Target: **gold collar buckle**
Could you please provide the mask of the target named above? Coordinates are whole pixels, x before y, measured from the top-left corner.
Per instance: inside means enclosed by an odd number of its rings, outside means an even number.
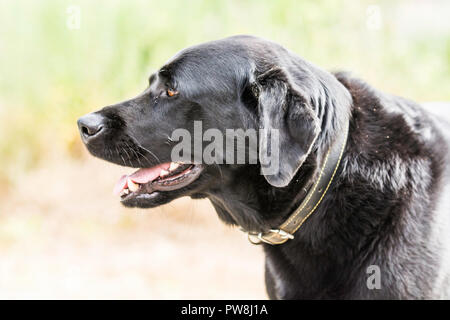
[[[261,232],[257,233],[248,232],[248,238],[249,242],[256,245],[259,244],[264,243],[262,242],[269,244],[275,244],[277,243],[271,241],[264,238],[264,235],[266,235],[270,233],[275,233],[279,235],[281,239],[294,239],[294,235],[287,232],[281,229],[272,229],[268,231],[270,232],[265,233]]]

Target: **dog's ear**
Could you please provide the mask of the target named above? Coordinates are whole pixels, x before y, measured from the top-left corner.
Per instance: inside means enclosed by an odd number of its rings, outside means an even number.
[[[276,187],[283,187],[289,184],[309,154],[320,131],[319,120],[311,106],[298,90],[293,87],[283,70],[279,68],[274,68],[257,77],[256,82],[258,96],[259,132],[259,158],[261,163],[262,173],[270,184]]]

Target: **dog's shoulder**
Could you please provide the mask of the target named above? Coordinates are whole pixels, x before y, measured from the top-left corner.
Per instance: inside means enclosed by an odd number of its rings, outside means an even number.
[[[397,219],[397,229],[379,236],[379,242],[385,244],[378,254],[396,257],[390,264],[402,264],[406,261],[414,266],[418,283],[410,283],[402,271],[393,271],[393,275],[403,284],[412,288],[417,286],[424,295],[437,296],[436,292],[442,292],[441,287],[448,286],[450,277],[449,273],[450,259],[444,259],[440,256],[450,256],[450,247],[447,240],[450,229],[450,203],[447,199],[450,182],[450,168],[448,164],[450,160],[450,127],[420,104],[404,98],[386,93],[374,88],[362,80],[356,78],[347,73],[335,73],[336,78],[350,91],[352,98],[352,132],[349,142],[349,154],[343,165],[344,177],[350,181],[352,186],[370,189],[371,200],[378,194],[385,196],[379,201],[372,201],[376,205],[383,204],[382,208],[393,207],[388,210],[390,218]],[[413,249],[422,253],[426,259],[414,261],[413,256],[405,255],[401,260],[397,253]],[[427,270],[429,278],[436,278],[436,285],[428,285],[425,274],[417,273],[417,270]],[[370,211],[370,207],[366,204],[365,209]],[[408,243],[398,239],[408,239]],[[376,212],[381,212],[379,207]]]
[[[338,72],[333,75],[347,88],[351,95],[353,103],[353,115],[361,118],[363,122],[370,123],[375,122],[383,128],[396,128],[397,136],[389,136],[389,138],[400,141],[404,138],[410,140],[415,139],[425,146],[425,149],[433,148],[438,143],[450,144],[450,125],[442,119],[442,115],[433,114],[430,108],[409,99],[383,92],[373,87],[361,79],[357,78],[346,72]],[[447,113],[450,114],[450,105],[449,103]],[[441,107],[438,111],[442,112],[446,110]]]

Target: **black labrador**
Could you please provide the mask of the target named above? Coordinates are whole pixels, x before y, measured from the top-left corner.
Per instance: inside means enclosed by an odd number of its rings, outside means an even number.
[[[449,167],[450,126],[422,109],[417,103],[378,91],[362,81],[343,73],[332,74],[322,70],[275,43],[251,36],[236,36],[191,47],[181,51],[150,77],[148,89],[131,100],[106,107],[79,119],[78,124],[83,141],[92,155],[117,164],[141,169],[129,176],[123,176],[115,188],[125,206],[149,208],[164,204],[182,196],[209,199],[225,223],[239,226],[249,233],[249,240],[263,244],[266,257],[265,274],[268,296],[275,299],[425,299],[450,297],[450,242]],[[172,137],[173,131],[181,127],[194,135],[194,121],[201,121],[203,130],[212,129],[225,133],[227,129],[278,129],[279,167],[268,173],[259,158],[256,164],[242,163],[173,162],[170,154],[177,143]],[[258,152],[267,149],[268,138],[258,137]]]

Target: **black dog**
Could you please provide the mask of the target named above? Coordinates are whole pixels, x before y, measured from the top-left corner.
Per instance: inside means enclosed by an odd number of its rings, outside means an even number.
[[[150,78],[149,87],[138,97],[82,117],[78,123],[83,141],[94,156],[125,166],[144,168],[132,175],[123,177],[116,188],[125,206],[152,207],[167,203],[178,197],[209,198],[224,223],[240,226],[247,231],[252,241],[263,242],[266,258],[266,284],[270,298],[287,299],[408,299],[449,298],[450,278],[449,171],[450,126],[426,112],[417,104],[402,98],[381,93],[359,80],[344,74],[333,75],[316,67],[275,43],[249,36],[237,36],[192,47],[181,51]],[[203,130],[214,128],[220,130],[274,128],[279,130],[279,169],[267,174],[261,164],[235,164],[209,165],[197,163],[172,163],[171,151],[176,142],[169,137],[176,128],[184,128],[192,132],[194,120],[202,121]],[[259,151],[266,150],[267,140],[259,138]]]

